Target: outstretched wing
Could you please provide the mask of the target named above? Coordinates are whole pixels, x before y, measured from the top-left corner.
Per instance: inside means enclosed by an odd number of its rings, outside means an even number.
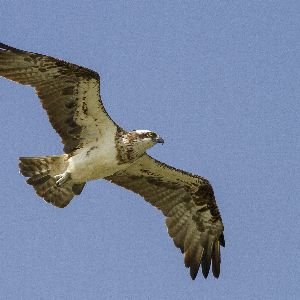
[[[223,234],[224,229],[219,211],[216,204],[212,187],[206,179],[174,168],[160,162],[145,154],[126,170],[117,173],[105,179],[141,195],[147,201],[162,211],[166,218],[166,223],[169,235],[173,238],[174,243],[184,254],[184,258],[185,266],[190,268],[190,274],[193,280],[196,277],[201,263],[203,276],[207,278],[212,261],[212,272],[215,277],[219,277],[221,260],[220,253],[220,245],[225,246],[225,242]]]
[[[0,75],[16,82],[34,87],[41,101],[43,107],[47,112],[50,122],[54,128],[61,137],[64,145],[64,150],[67,154],[73,151],[90,140],[98,139],[100,141],[104,134],[112,131],[116,131],[117,126],[110,118],[105,110],[100,97],[100,76],[95,72],[86,68],[47,56],[13,48],[4,44],[0,43]]]

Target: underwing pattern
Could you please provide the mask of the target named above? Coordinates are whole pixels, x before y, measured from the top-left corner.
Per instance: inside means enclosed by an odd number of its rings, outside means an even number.
[[[224,228],[212,187],[206,178],[177,169],[152,158],[145,151],[158,143],[163,143],[163,139],[156,133],[148,130],[126,131],[113,121],[104,108],[100,94],[100,76],[95,71],[48,56],[21,50],[0,43],[0,75],[15,82],[33,87],[53,127],[60,136],[64,147],[64,154],[57,156],[20,157],[20,172],[27,178],[27,183],[33,186],[35,192],[47,202],[57,207],[66,207],[75,196],[80,194],[88,181],[96,179],[104,179],[138,194],[164,214],[169,235],[183,254],[185,266],[189,268],[192,279],[196,279],[200,266],[205,279],[208,275],[211,268],[214,277],[219,277],[221,260],[220,246],[225,247]]]

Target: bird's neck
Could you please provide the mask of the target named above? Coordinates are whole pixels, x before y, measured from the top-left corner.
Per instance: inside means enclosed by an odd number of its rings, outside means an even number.
[[[144,154],[149,147],[145,147],[147,146],[141,142],[138,138],[131,133],[133,132],[126,132],[122,131],[124,132],[118,134],[117,136],[116,143],[118,151],[117,157],[120,162],[123,163],[128,163],[133,162]]]

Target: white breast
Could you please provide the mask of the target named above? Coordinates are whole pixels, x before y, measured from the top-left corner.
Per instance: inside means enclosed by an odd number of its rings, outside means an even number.
[[[111,175],[118,171],[123,169],[127,167],[126,165],[118,165],[117,160],[117,150],[115,144],[115,134],[107,134],[101,138],[101,142],[97,141],[92,142],[86,145],[82,148],[76,151],[78,152],[68,160],[69,164],[67,171],[71,173],[72,179],[75,182],[85,182],[91,180],[103,178]]]

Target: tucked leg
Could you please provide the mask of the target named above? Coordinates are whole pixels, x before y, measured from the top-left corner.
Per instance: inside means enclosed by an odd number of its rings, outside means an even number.
[[[55,181],[56,179],[56,184],[59,188],[60,187],[65,184],[67,183],[69,183],[67,182],[71,180],[71,173],[67,172],[64,172],[64,173],[56,175],[57,176],[54,176]]]

